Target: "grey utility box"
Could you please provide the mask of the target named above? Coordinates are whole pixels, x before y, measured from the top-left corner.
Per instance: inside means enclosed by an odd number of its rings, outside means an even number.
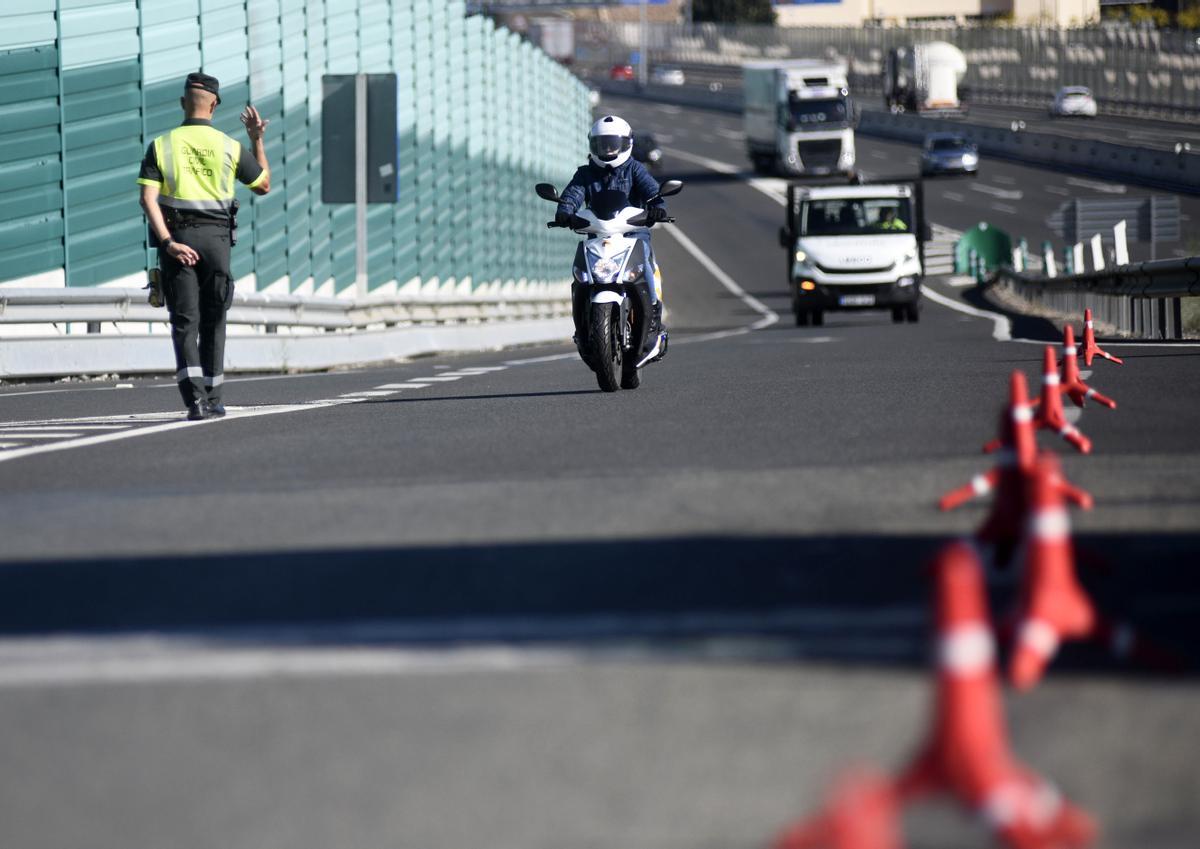
[[[356,98],[355,74],[323,76],[322,133],[322,202],[328,204],[351,204],[355,202]],[[396,74],[367,74],[367,203],[394,203],[398,201],[397,80]]]

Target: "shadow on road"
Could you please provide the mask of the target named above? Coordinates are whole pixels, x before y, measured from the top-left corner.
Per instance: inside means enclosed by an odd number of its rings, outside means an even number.
[[[287,632],[304,642],[395,642],[444,643],[465,640],[583,642],[619,639],[673,641],[730,636],[772,636],[792,645],[798,657],[871,663],[920,663],[925,655],[928,587],[923,566],[944,540],[930,536],[715,537],[394,547],[0,564],[0,634],[41,635],[66,632],[203,632],[206,638],[241,640],[238,632]],[[1121,568],[1081,568],[1100,606],[1119,618],[1129,618],[1197,657],[1196,611],[1200,608],[1200,580],[1174,564],[1200,561],[1200,534],[1186,535],[1114,535],[1083,537],[1078,544]],[[1109,666],[1107,658],[1074,651],[1065,657],[1088,666]],[[1007,580],[997,588],[997,610],[1005,610],[1015,587]]]

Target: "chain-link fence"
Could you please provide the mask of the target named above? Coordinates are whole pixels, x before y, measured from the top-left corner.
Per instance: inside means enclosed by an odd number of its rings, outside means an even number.
[[[1055,29],[977,27],[864,28],[697,25],[648,25],[644,35],[640,25],[580,22],[575,31],[576,64],[585,76],[606,76],[614,65],[636,64],[643,46],[650,69],[672,64],[685,70],[688,84],[727,92],[740,87],[740,65],[744,60],[803,57],[844,59],[849,65],[852,89],[860,94],[881,93],[883,61],[891,47],[937,40],[951,42],[964,52],[969,66],[963,85],[970,100],[981,103],[1048,107],[1057,89],[1068,84],[1090,86],[1103,113],[1191,120],[1200,112],[1200,41],[1195,33],[1113,28]]]

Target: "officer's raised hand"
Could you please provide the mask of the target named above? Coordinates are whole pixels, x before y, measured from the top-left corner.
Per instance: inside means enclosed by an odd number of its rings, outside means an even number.
[[[242,122],[246,129],[248,137],[252,141],[256,141],[261,139],[270,121],[262,118],[256,108],[252,104],[247,104],[240,117]]]

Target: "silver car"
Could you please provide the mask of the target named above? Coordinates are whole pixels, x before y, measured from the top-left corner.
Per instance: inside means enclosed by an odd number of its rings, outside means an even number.
[[[1082,86],[1067,86],[1059,89],[1055,96],[1050,112],[1052,117],[1066,117],[1070,116],[1097,117],[1097,104],[1089,88]]]
[[[925,138],[921,155],[921,171],[923,176],[955,173],[960,174],[977,175],[979,158],[977,146],[959,134],[942,132],[928,134]]]

